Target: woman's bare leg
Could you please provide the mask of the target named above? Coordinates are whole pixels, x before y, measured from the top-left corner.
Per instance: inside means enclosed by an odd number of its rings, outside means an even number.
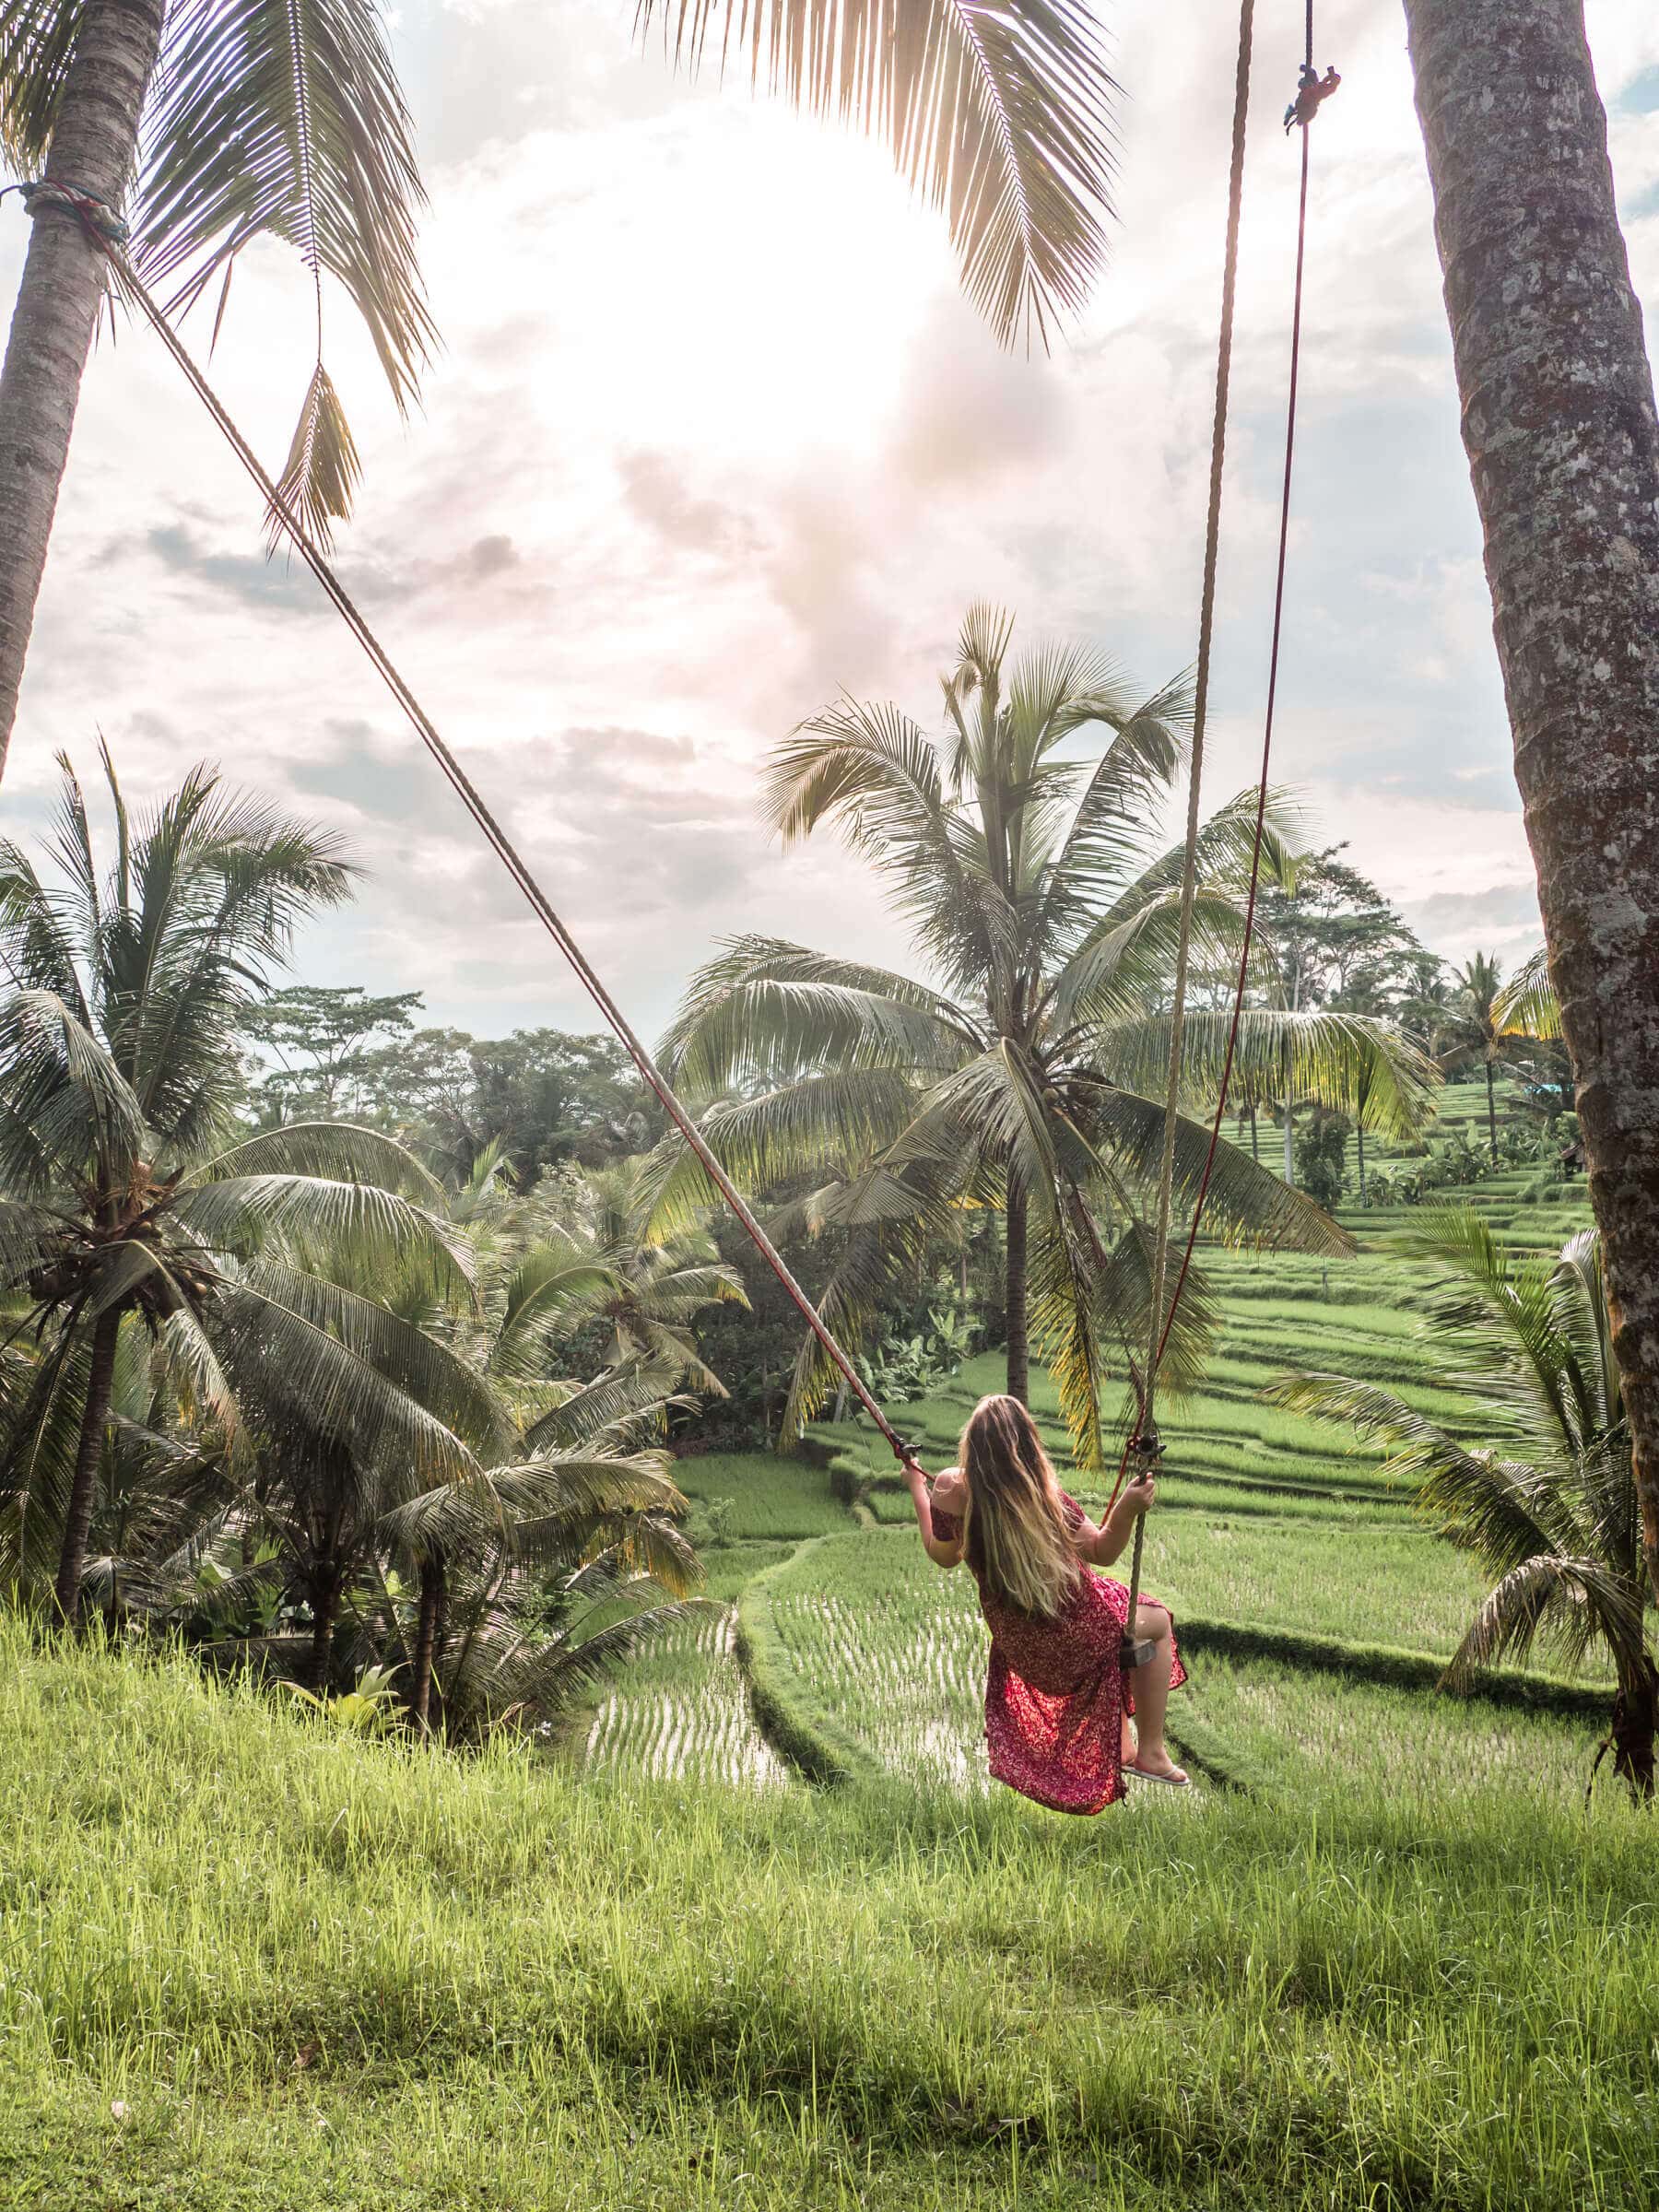
[[[1173,1776],[1182,1772],[1171,1759],[1164,1741],[1164,1725],[1170,1690],[1171,1621],[1168,1612],[1157,1605],[1142,1604],[1137,1610],[1135,1623],[1136,1639],[1154,1642],[1153,1657],[1144,1665],[1132,1671],[1138,1748],[1133,1762],[1145,1771]]]

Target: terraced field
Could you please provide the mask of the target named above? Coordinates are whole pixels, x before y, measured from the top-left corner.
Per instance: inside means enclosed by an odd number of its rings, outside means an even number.
[[[771,1689],[853,1774],[881,1771],[966,1786],[983,1786],[982,1700],[986,1637],[970,1577],[941,1572],[899,1533],[861,1532],[806,1544],[746,1592],[741,1618]],[[1519,1786],[1581,1787],[1597,1730],[1592,1723],[1369,1683],[1358,1673],[1312,1672],[1213,1649],[1208,1632],[1191,1684],[1171,1704],[1171,1732],[1199,1754],[1217,1744],[1277,1788],[1444,1792],[1484,1778]],[[1147,1582],[1182,1617],[1224,1621],[1230,1618],[1327,1634],[1335,1617],[1355,1644],[1387,1642],[1445,1654],[1466,1621],[1478,1588],[1463,1560],[1427,1536],[1378,1530],[1342,1536],[1347,1574],[1337,1604],[1302,1529],[1216,1531],[1196,1513],[1170,1513],[1156,1524],[1148,1540]],[[1416,1634],[1402,1634],[1401,1610],[1415,1604]],[[1263,1602],[1247,1613],[1240,1596],[1262,1593]],[[1288,1537],[1289,1550],[1276,1558],[1273,1536]]]
[[[735,1655],[735,1606],[724,1606],[711,1609],[708,1618],[659,1645],[628,1672],[594,1713],[582,1747],[582,1762],[590,1772],[773,1787],[787,1782],[789,1771],[754,1722],[744,1677]]]
[[[1480,1412],[1447,1382],[1441,1356],[1419,1334],[1432,1275],[1384,1241],[1412,1213],[1374,1209],[1345,1216],[1360,1249],[1347,1261],[1213,1251],[1204,1259],[1222,1312],[1219,1340],[1202,1393],[1168,1409],[1169,1458],[1149,1534],[1145,1582],[1193,1626],[1199,1661],[1182,1709],[1190,1741],[1279,1788],[1444,1792],[1480,1775],[1513,1787],[1578,1788],[1593,1723],[1436,1697],[1431,1683],[1467,1626],[1483,1589],[1477,1571],[1418,1523],[1410,1499],[1346,1432],[1262,1403],[1262,1386],[1291,1367],[1384,1380],[1417,1408],[1477,1439]],[[635,1669],[588,1719],[584,1756],[602,1771],[737,1777],[772,1786],[786,1773],[766,1735],[816,1779],[888,1772],[958,1787],[982,1787],[983,1631],[969,1578],[938,1574],[907,1532],[912,1516],[886,1447],[852,1422],[814,1432],[815,1460],[721,1455],[681,1461],[676,1475],[694,1501],[732,1500],[724,1514],[739,1544],[709,1552],[710,1596],[732,1614]],[[1526,1203],[1532,1168],[1496,1174],[1461,1193],[1515,1250],[1554,1250],[1587,1218],[1579,1194]],[[944,1465],[977,1398],[1003,1382],[1000,1359],[988,1356],[896,1418],[928,1459]],[[1033,1404],[1064,1465],[1054,1394],[1039,1375]],[[1067,1472],[1067,1483],[1091,1511],[1104,1503],[1101,1481]],[[1449,1097],[1453,1120],[1485,1113],[1474,1088]],[[1420,1656],[1387,1679],[1379,1646]]]
[[[845,1526],[846,1512],[826,1485],[818,1467],[803,1458],[782,1458],[775,1455],[710,1453],[683,1458],[675,1464],[674,1480],[688,1498],[704,1505],[720,1498],[731,1500],[731,1535],[745,1541],[796,1540]]]

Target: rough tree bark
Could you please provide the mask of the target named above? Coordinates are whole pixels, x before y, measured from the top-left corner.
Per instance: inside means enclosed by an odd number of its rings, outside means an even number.
[[[0,379],[0,774],[4,771],[57,499],[65,466],[80,385],[106,285],[107,263],[69,210],[43,207],[35,218]],[[133,171],[144,98],[159,49],[166,0],[88,0],[67,74],[44,173],[51,179],[76,185],[118,207]]]
[[[410,1710],[412,1722],[424,1733],[430,1730],[432,1717],[433,1662],[441,1642],[446,1594],[445,1567],[441,1556],[426,1558],[421,1566],[417,1631]]]
[[[1655,1794],[1655,1734],[1659,1727],[1659,1672],[1649,1660],[1639,1676],[1620,1683],[1609,1734],[1616,1776],[1625,1781],[1638,1800],[1652,1801]]]
[[[1024,1190],[1010,1187],[1006,1197],[1006,1393],[1029,1405],[1030,1382],[1028,1311],[1028,1198]]]
[[[344,1579],[343,1571],[331,1562],[313,1573],[309,1595],[312,1615],[312,1630],[309,1657],[310,1688],[319,1696],[327,1696],[333,1662],[333,1650]]]
[[[1659,1592],[1659,424],[1640,314],[1616,210],[1605,126],[1579,0],[1405,0],[1472,478],[1482,522],[1497,639],[1554,983],[1573,1066],[1593,1206],[1602,1230],[1618,1355],[1633,1437],[1646,1565]]]
[[[55,1586],[55,1604],[61,1618],[73,1627],[78,1619],[80,1591],[98,1488],[98,1477],[112,1395],[121,1318],[119,1309],[110,1309],[94,1324],[88,1386],[65,1520]]]

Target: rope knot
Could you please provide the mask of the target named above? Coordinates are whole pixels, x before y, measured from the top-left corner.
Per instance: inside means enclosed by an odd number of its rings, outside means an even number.
[[[130,235],[127,222],[99,194],[50,178],[26,182],[17,188],[31,218],[46,208],[56,208],[75,214],[88,231],[99,241],[123,245]]]
[[[1147,1469],[1161,1463],[1164,1455],[1164,1448],[1161,1437],[1155,1424],[1149,1424],[1136,1430],[1130,1439],[1127,1449],[1127,1456]]]

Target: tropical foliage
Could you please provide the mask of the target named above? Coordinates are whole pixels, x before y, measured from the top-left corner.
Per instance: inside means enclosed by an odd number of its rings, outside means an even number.
[[[356,444],[323,353],[324,280],[338,285],[366,326],[394,401],[403,412],[413,403],[435,339],[416,258],[416,219],[425,198],[415,159],[410,118],[393,65],[386,16],[365,0],[174,0],[167,8],[127,211],[138,271],[179,310],[217,288],[216,329],[226,314],[232,273],[244,249],[257,239],[276,240],[297,253],[311,279],[317,349],[278,485],[312,534],[326,542],[332,524],[347,514],[360,469]],[[0,149],[14,171],[32,177],[44,170],[86,9],[66,0],[11,0],[0,9]]]
[[[706,1135],[729,1170],[760,1189],[791,1193],[785,1220],[833,1237],[838,1255],[820,1308],[844,1337],[866,1333],[884,1291],[961,1206],[1000,1206],[1006,1218],[1008,1388],[1026,1393],[1029,1335],[1054,1370],[1075,1449],[1085,1465],[1100,1461],[1109,1345],[1125,1371],[1147,1339],[1150,1253],[1144,1203],[1160,1156],[1182,855],[1159,841],[1165,802],[1183,759],[1191,695],[1182,680],[1137,700],[1110,662],[1084,648],[1050,647],[1007,667],[1012,618],[981,605],[970,610],[944,690],[946,734],[937,742],[894,705],[843,700],[808,720],[773,753],[767,812],[789,842],[830,823],[884,877],[924,963],[916,979],[778,940],[739,939],[698,973],[663,1049],[676,1078],[708,1102]],[[1362,1084],[1374,1126],[1405,1131],[1427,1110],[1433,1077],[1427,1064],[1374,1018],[1249,1007],[1239,1029],[1238,1074],[1271,1095],[1311,1094],[1347,1108]],[[1202,827],[1193,939],[1199,979],[1220,987],[1240,959],[1255,794],[1224,807]],[[1225,1142],[1216,1153],[1208,1220],[1219,1234],[1338,1252],[1347,1241],[1326,1214]],[[1196,1007],[1187,1018],[1182,1094],[1189,1108],[1214,1098],[1228,1041],[1229,1011]],[[710,1198],[706,1176],[688,1149],[672,1143],[659,1154],[658,1227],[678,1225]],[[1169,1341],[1171,1379],[1191,1378],[1205,1337],[1206,1302],[1195,1277]],[[1183,1113],[1175,1129],[1175,1203],[1191,1207],[1209,1153],[1209,1131]],[[789,1418],[797,1426],[823,1404],[831,1372],[810,1338],[797,1360]],[[1265,841],[1265,865],[1282,877],[1293,866],[1282,810],[1274,808]]]
[[[1446,1210],[1389,1241],[1404,1254],[1433,1262],[1441,1277],[1426,1327],[1447,1359],[1449,1378],[1482,1406],[1491,1443],[1474,1448],[1391,1391],[1372,1382],[1312,1373],[1282,1380],[1268,1392],[1278,1404],[1347,1422],[1387,1445],[1386,1469],[1413,1482],[1419,1505],[1449,1540],[1472,1555],[1493,1576],[1492,1589],[1465,1632],[1448,1671],[1453,1686],[1485,1663],[1525,1656],[1539,1641],[1574,1665],[1599,1646],[1611,1656],[1618,1686],[1611,1735],[1618,1771],[1646,1795],[1654,1788],[1655,1671],[1636,1488],[1597,1231],[1575,1234],[1552,1263],[1511,1260],[1476,1213]]]
[[[408,1151],[381,1134],[334,1122],[249,1133],[234,1118],[242,1080],[235,1044],[301,915],[346,892],[350,871],[328,840],[236,796],[202,768],[146,819],[134,820],[105,755],[115,857],[100,869],[83,792],[67,762],[48,873],[14,843],[0,844],[0,954],[15,988],[0,1006],[0,1305],[9,1323],[0,1359],[0,1578],[23,1600],[51,1598],[65,1619],[96,1604],[112,1622],[171,1621],[228,1651],[304,1674],[316,1690],[365,1667],[394,1667],[417,1722],[474,1738],[509,1714],[549,1720],[571,1692],[674,1612],[700,1572],[677,1522],[685,1512],[658,1441],[671,1395],[688,1381],[718,1391],[688,1334],[700,1305],[736,1292],[700,1237],[641,1248],[632,1186],[614,1179],[586,1195],[582,1228],[528,1237],[487,1161],[446,1216],[445,1194]],[[598,1343],[584,1379],[559,1381],[559,1353],[586,1330]]]
[[[1495,1088],[1496,1067],[1503,1053],[1506,1025],[1501,1006],[1501,970],[1494,956],[1477,953],[1457,971],[1439,1063],[1448,1073],[1477,1064],[1483,1069],[1487,1094],[1488,1133],[1492,1161],[1497,1164],[1499,1152]]]
[[[1044,342],[1055,318],[1080,310],[1103,259],[1112,170],[1111,81],[1098,18],[1081,0],[1015,0],[996,9],[953,0],[767,0],[753,7],[722,0],[696,0],[677,11],[642,0],[641,25],[661,21],[677,59],[699,64],[718,31],[721,65],[747,46],[751,77],[815,115],[852,116],[887,139],[899,168],[924,200],[946,212],[966,291],[1006,344],[1022,334]]]

